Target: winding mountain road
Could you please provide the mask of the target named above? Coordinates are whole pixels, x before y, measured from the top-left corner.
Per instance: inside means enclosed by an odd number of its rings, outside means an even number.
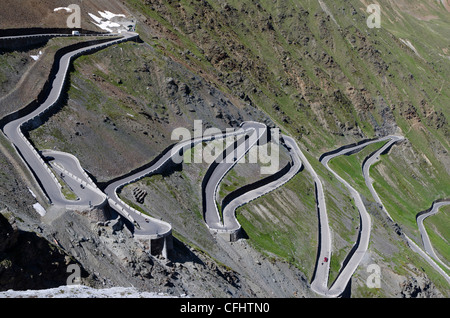
[[[329,289],[328,286],[329,265],[331,257],[331,237],[329,227],[324,225],[328,220],[324,216],[326,209],[318,214],[321,219],[320,224],[320,232],[322,236],[320,240],[320,246],[322,250],[316,264],[316,272],[311,286],[317,293],[332,297],[337,297],[341,295],[347,286],[349,281],[356,270],[364,255],[367,250],[370,238],[371,224],[371,220],[359,193],[346,181],[338,175],[335,171],[330,168],[328,164],[331,159],[343,155],[356,151],[376,141],[372,140],[367,142],[350,147],[344,147],[339,151],[332,152],[331,154],[326,154],[321,157],[320,162],[333,174],[335,178],[345,186],[354,200],[355,205],[359,211],[360,219],[358,238],[351,253],[352,253],[348,261],[340,271],[337,277]],[[324,262],[325,256],[329,261]],[[321,196],[320,200],[325,200]]]
[[[390,220],[394,222],[394,221],[389,213],[375,190],[373,186],[373,181],[370,177],[369,173],[371,165],[381,159],[381,154],[385,152],[390,147],[395,143],[400,141],[404,139],[404,137],[398,136],[388,136],[382,139],[387,140],[391,140],[373,154],[367,159],[363,165],[363,173],[366,184],[370,191],[374,199],[380,206],[383,211]],[[431,243],[427,247],[426,244],[429,244],[424,242],[425,249],[428,250],[427,252],[423,251],[409,236],[404,233],[402,235],[404,236],[409,245],[412,250],[424,258],[438,273],[442,275],[449,284],[450,282],[450,278],[446,272],[432,259],[434,252],[428,253],[431,249],[432,252]],[[420,231],[423,239],[428,237],[424,228],[423,230],[419,227]],[[435,257],[435,259],[442,263],[446,268],[446,266],[439,258]],[[438,208],[444,204],[437,204],[435,208]],[[432,210],[434,213],[434,204]],[[423,222],[424,218],[421,218]]]
[[[232,169],[235,165],[260,139],[267,130],[266,125],[255,122],[246,122],[240,127],[246,131],[235,143],[225,149],[211,165],[206,173],[206,179],[203,186],[204,218],[207,225],[211,230],[218,231],[235,231],[239,226],[234,216],[227,214],[222,222],[216,202],[217,193],[219,184],[227,173],[228,171]]]
[[[272,176],[266,178],[257,183],[261,186],[254,187],[250,186],[251,189],[238,196],[235,197],[227,202],[226,198],[222,201],[227,203],[222,205],[222,211],[224,227],[230,231],[237,231],[241,227],[236,218],[236,214],[235,213],[237,208],[246,204],[282,186],[295,176],[302,168],[302,162],[299,155],[300,151],[294,139],[283,135],[285,145],[291,156],[291,161],[288,165],[288,171],[279,171],[282,173],[274,180],[272,180]],[[233,192],[229,195],[233,196]]]
[[[371,165],[381,159],[381,155],[394,144],[404,139],[404,137],[398,136],[388,136],[382,139],[390,141],[387,143],[377,151],[370,156],[363,164],[363,173],[367,187],[368,187],[375,201],[379,204],[381,208],[389,219],[394,222],[391,216],[388,212],[373,186],[373,180],[371,179],[369,174]],[[450,283],[450,278],[446,272],[429,256],[434,254],[434,251],[430,254],[422,250],[413,240],[403,233],[402,235],[404,236],[410,247],[413,251],[417,253],[421,256],[439,273],[445,278],[448,283]],[[426,233],[425,229],[421,230],[419,225],[419,228],[423,240],[424,236],[428,237]],[[433,213],[438,211],[433,210],[440,207],[444,204],[437,204],[435,207],[434,204],[432,209]],[[438,257],[434,258],[440,262],[441,262]],[[429,246],[432,251],[431,242]],[[447,266],[442,263],[445,267]],[[426,244],[424,241],[424,245]],[[429,247],[425,247],[426,249]]]
[[[47,151],[47,155],[54,157],[53,167],[65,176],[66,181],[81,199],[75,201],[65,199],[61,192],[61,185],[39,152],[31,144],[22,132],[22,128],[27,124],[40,119],[45,113],[57,104],[63,90],[67,77],[70,64],[76,57],[92,51],[101,49],[138,38],[138,33],[124,33],[119,35],[109,35],[119,37],[113,40],[75,50],[65,54],[60,58],[58,71],[52,81],[52,86],[47,98],[36,110],[20,118],[6,124],[3,129],[6,136],[10,140],[36,177],[48,199],[52,205],[68,208],[81,208],[87,205],[98,204],[99,198],[105,202],[107,195],[100,194],[98,189],[83,171],[77,159],[68,154]],[[171,228],[167,223],[157,220],[148,223],[148,218],[144,216],[125,204],[115,194],[107,198],[112,207],[134,223],[140,222],[140,231],[158,236],[170,232]],[[87,191],[79,191],[78,186],[82,189]],[[31,35],[35,36],[49,36],[47,35]]]
[[[390,136],[345,147],[321,156],[320,162],[347,188],[359,212],[360,220],[358,238],[347,261],[330,287],[328,289],[331,256],[332,252],[332,237],[329,225],[324,190],[321,180],[316,172],[293,138],[286,136],[282,137],[291,157],[291,163],[274,179],[270,179],[232,198],[224,205],[221,218],[216,202],[218,186],[225,176],[247,152],[259,142],[262,136],[268,132],[266,125],[256,122],[244,122],[237,130],[182,141],[176,144],[168,151],[162,154],[151,166],[109,184],[103,193],[89,177],[80,164],[77,158],[70,154],[54,151],[38,152],[25,136],[22,130],[29,124],[39,125],[42,116],[57,104],[63,90],[67,77],[70,64],[75,58],[83,54],[137,38],[137,33],[122,33],[113,40],[68,52],[60,58],[58,72],[52,80],[52,87],[46,100],[34,111],[20,118],[7,123],[3,128],[5,134],[28,165],[47,196],[51,204],[66,208],[79,208],[85,206],[100,206],[107,201],[111,207],[135,225],[135,235],[141,235],[151,238],[159,238],[169,235],[172,230],[171,224],[144,214],[125,203],[118,195],[123,187],[144,177],[158,173],[170,162],[179,162],[183,152],[199,143],[232,136],[239,137],[235,143],[218,156],[222,159],[210,165],[202,186],[204,219],[207,226],[213,231],[235,232],[240,228],[235,213],[237,208],[285,184],[304,167],[314,179],[316,194],[316,203],[319,221],[319,244],[315,269],[311,287],[316,293],[330,297],[338,297],[343,293],[368,248],[371,229],[371,220],[358,191],[331,169],[328,164],[331,159],[357,151],[372,143],[388,140],[386,144],[364,161],[362,169],[366,184],[375,200],[391,218],[373,187],[373,181],[369,176],[370,166],[379,159],[381,154],[396,142],[404,138],[399,136]],[[68,200],[62,195],[60,183],[49,165],[60,175],[78,197],[78,200]],[[433,258],[438,259],[425,235],[426,231],[421,229],[425,249]],[[423,228],[423,219],[437,211],[442,204],[434,204],[431,211],[418,217],[419,228]],[[443,272],[414,242],[407,237],[411,247],[433,263],[438,271]]]
[[[433,248],[427,232],[423,222],[428,217],[438,213],[441,207],[446,205],[450,205],[450,201],[439,201],[437,202],[433,202],[432,206],[430,210],[419,213],[416,218],[419,230],[421,234],[422,242],[426,253],[428,254],[437,261],[443,266],[449,270],[450,270],[450,267],[441,260],[436,254]]]
[[[111,184],[105,189],[106,196],[110,206],[129,220],[135,225],[135,234],[158,238],[171,232],[170,224],[150,217],[141,213],[128,205],[119,198],[117,192],[125,185],[136,181],[143,177],[156,172],[181,152],[197,143],[218,138],[225,138],[230,135],[245,135],[237,145],[233,145],[233,149],[227,149],[223,161],[217,164],[211,172],[210,177],[205,188],[206,205],[205,214],[205,222],[212,230],[234,230],[238,225],[234,213],[235,207],[272,190],[284,183],[299,171],[302,161],[306,160],[294,140],[289,137],[284,137],[291,150],[291,156],[293,160],[292,169],[289,169],[287,174],[275,182],[245,194],[237,198],[226,207],[224,215],[224,223],[221,222],[216,203],[217,187],[225,175],[259,140],[263,134],[267,132],[267,128],[264,124],[253,122],[245,122],[236,132],[203,137],[178,143],[171,151],[164,154],[150,167]],[[66,207],[81,204],[96,202],[98,198],[104,199],[93,182],[87,177],[76,158],[68,154],[47,151],[46,156],[53,158],[52,163],[53,168],[61,173],[80,199],[76,201],[67,200],[62,196],[60,184],[40,153],[34,148],[22,132],[22,127],[28,123],[37,120],[56,104],[60,97],[68,74],[69,65],[74,58],[92,50],[96,50],[136,38],[138,35],[134,33],[125,33],[118,39],[76,50],[63,55],[59,62],[59,69],[52,82],[52,88],[46,100],[33,112],[16,120],[9,122],[4,126],[3,131],[27,163],[53,205]],[[318,190],[318,206],[322,219],[321,233],[329,233],[324,197],[321,183],[311,166],[307,163],[308,168],[315,178],[316,186]],[[77,188],[78,184],[84,187],[86,191],[81,191]]]
[[[50,166],[58,173],[60,177],[70,188],[73,192],[77,195],[78,199],[73,201],[68,201],[72,204],[66,204],[66,208],[78,209],[82,207],[90,208],[94,206],[102,206],[106,201],[107,197],[96,185],[87,174],[81,166],[77,158],[70,154],[53,150],[46,150],[41,153],[49,163]]]
[[[365,180],[366,185],[375,200],[381,207],[390,220],[393,221],[392,217],[389,214],[382,203],[382,202],[378,195],[373,186],[373,180],[370,176],[370,167],[375,163],[380,160],[380,156],[388,149],[394,144],[400,141],[404,140],[404,137],[391,135],[380,139],[377,141],[388,141],[388,142],[366,159],[362,167],[363,176]]]
[[[52,81],[52,87],[47,98],[39,107],[29,114],[6,124],[3,128],[3,132],[13,144],[32,171],[41,185],[45,194],[53,205],[64,206],[73,203],[63,198],[60,189],[60,185],[56,178],[47,165],[39,152],[35,149],[24,135],[22,131],[23,126],[36,120],[40,120],[40,117],[57,104],[63,90],[67,77],[70,64],[73,59],[83,54],[91,51],[100,49],[126,41],[137,38],[138,34],[127,33],[116,39],[103,43],[97,44],[70,52],[61,57],[58,70]]]
[[[362,168],[366,183],[371,182],[369,175],[369,169],[371,164],[378,158],[380,153],[384,152],[388,148],[394,143],[404,138],[396,136],[387,136],[382,138],[367,141],[354,145],[345,146],[321,156],[320,161],[334,176],[340,182],[347,188],[359,212],[360,220],[358,238],[355,244],[347,258],[347,262],[341,269],[337,277],[329,289],[328,286],[329,265],[331,252],[331,238],[328,223],[326,213],[325,202],[322,203],[323,208],[319,210],[319,230],[320,234],[319,255],[313,280],[311,286],[317,293],[331,297],[338,297],[343,293],[349,281],[356,270],[368,248],[371,230],[371,219],[362,200],[360,193],[328,166],[329,161],[339,156],[353,153],[362,149],[370,144],[382,141],[390,140],[367,160]],[[316,180],[317,202],[324,201],[321,183]],[[319,179],[316,174],[315,179]],[[326,257],[327,262],[323,261]]]
[[[186,150],[194,146],[199,143],[233,136],[238,136],[247,132],[245,123],[241,127],[234,131],[228,132],[224,132],[219,134],[207,135],[183,141],[176,144],[168,151],[164,154],[153,164],[149,167],[143,170],[109,184],[104,191],[108,196],[111,205],[123,213],[125,213],[126,218],[138,226],[135,230],[136,234],[159,237],[165,235],[171,231],[171,226],[167,223],[143,214],[128,205],[119,198],[118,193],[120,189],[127,185],[135,182],[147,176],[158,173],[165,165],[171,162],[181,162],[182,153]]]

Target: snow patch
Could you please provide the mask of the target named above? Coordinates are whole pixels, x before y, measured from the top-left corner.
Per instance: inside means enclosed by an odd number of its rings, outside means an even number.
[[[33,60],[37,61],[40,57],[42,55],[42,51],[39,51],[38,55],[32,55],[30,56]]]
[[[46,212],[46,210],[42,207],[43,206],[39,204],[41,203],[35,203],[33,206],[33,207],[36,211],[37,212],[42,216],[45,216]]]
[[[416,49],[409,40],[405,40],[400,38],[400,40],[412,50],[413,50],[414,53],[420,58],[422,58]]]
[[[32,196],[36,199],[37,198],[33,191],[29,188],[28,189]]]
[[[115,287],[103,289],[97,289],[81,285],[73,285],[69,286],[62,286],[55,288],[39,290],[33,290],[19,291],[11,290],[0,292],[0,298],[176,298],[173,296],[167,295],[167,294],[151,292],[143,292],[131,287]],[[187,297],[183,295],[180,297]]]
[[[101,17],[98,17],[91,13],[88,13],[89,16],[97,23],[101,23],[102,19]]]
[[[99,16],[92,13],[87,14],[92,18],[93,22],[92,23],[103,30],[110,32],[116,32],[120,33],[124,31],[127,31],[127,27],[130,23],[126,21],[122,21],[126,18],[124,14],[116,14],[109,11],[98,11]]]
[[[110,20],[115,17],[124,17],[125,19],[125,15],[123,14],[115,14],[108,11],[103,12],[99,11],[98,12],[102,17],[103,18],[109,20]]]
[[[57,7],[59,8],[54,8],[54,10],[52,11],[56,12],[61,10],[65,10],[67,12],[72,12],[72,9],[67,7]]]

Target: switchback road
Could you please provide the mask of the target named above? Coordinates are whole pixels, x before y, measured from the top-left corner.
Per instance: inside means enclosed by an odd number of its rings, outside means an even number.
[[[137,38],[137,33],[124,33],[109,41],[68,52],[60,58],[58,72],[52,80],[52,87],[47,98],[37,109],[22,117],[6,124],[3,128],[5,134],[15,147],[36,177],[51,204],[67,208],[101,205],[107,200],[114,209],[135,225],[135,234],[147,236],[151,238],[159,238],[170,234],[172,229],[170,224],[144,214],[131,207],[118,197],[118,193],[125,186],[149,175],[157,173],[168,163],[181,155],[187,149],[199,143],[232,136],[243,136],[232,146],[225,151],[221,161],[212,164],[202,186],[205,222],[212,231],[234,231],[240,227],[236,219],[235,212],[236,208],[281,186],[289,180],[304,166],[314,179],[316,194],[316,202],[319,220],[319,247],[314,275],[311,286],[314,291],[325,296],[336,297],[342,294],[368,248],[371,226],[371,221],[359,193],[327,165],[332,158],[359,150],[371,143],[388,140],[390,141],[365,161],[362,168],[364,177],[372,195],[392,220],[373,187],[369,173],[370,167],[387,148],[404,137],[390,136],[346,147],[322,156],[320,161],[348,190],[354,201],[360,216],[360,222],[358,238],[346,263],[340,271],[336,279],[328,289],[328,282],[332,249],[332,238],[329,225],[323,185],[319,177],[294,140],[286,135],[283,138],[291,156],[290,166],[277,179],[250,190],[228,202],[223,208],[223,217],[221,218],[216,202],[218,186],[227,173],[267,132],[267,128],[264,124],[255,122],[245,122],[235,131],[222,133],[183,141],[173,146],[171,150],[163,154],[149,167],[112,183],[106,188],[103,194],[85,172],[76,158],[70,154],[53,151],[38,152],[25,136],[23,130],[28,124],[39,125],[41,119],[47,111],[56,105],[62,93],[67,77],[70,64],[74,58],[86,53]],[[68,200],[61,194],[61,186],[57,178],[50,168],[49,164],[66,182],[78,197],[78,200]],[[435,265],[437,270],[443,272],[426,253],[421,250],[413,241],[406,237],[411,247]],[[424,237],[425,249],[433,258],[437,259],[429,243]],[[418,223],[422,223],[424,218],[431,213],[435,213],[441,204],[436,204],[430,212],[418,218]],[[422,237],[426,233],[421,229]]]

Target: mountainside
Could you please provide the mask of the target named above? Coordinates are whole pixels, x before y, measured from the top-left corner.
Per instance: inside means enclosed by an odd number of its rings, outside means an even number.
[[[448,297],[448,282],[407,245],[403,233],[422,246],[415,215],[429,208],[436,199],[450,199],[450,134],[448,121],[450,114],[450,4],[446,1],[377,1],[381,9],[381,27],[370,29],[367,24],[369,1],[262,1],[209,0],[39,1],[28,0],[21,6],[11,0],[0,15],[0,28],[64,28],[67,14],[52,9],[75,3],[81,4],[82,30],[105,31],[95,25],[92,16],[100,11],[122,14],[135,24],[141,41],[124,43],[75,59],[60,109],[28,134],[37,150],[55,149],[74,154],[102,189],[111,181],[147,164],[177,140],[170,140],[176,127],[194,128],[194,120],[202,120],[203,128],[215,127],[224,130],[247,120],[263,122],[295,138],[323,183],[333,239],[330,284],[336,277],[358,237],[360,222],[357,208],[349,192],[319,161],[320,156],[342,146],[373,138],[396,134],[406,138],[392,147],[370,170],[375,188],[393,220],[388,218],[369,192],[362,177],[361,166],[376,146],[331,160],[331,167],[359,191],[372,219],[372,230],[369,248],[351,281],[349,294],[355,297]],[[207,297],[223,296],[244,297],[317,297],[309,286],[314,275],[319,243],[315,185],[311,174],[304,169],[283,186],[239,208],[236,213],[248,239],[231,243],[210,232],[204,223],[202,211],[202,182],[208,163],[185,163],[166,173],[147,177],[124,188],[120,197],[135,208],[172,224],[175,241],[174,258],[168,260],[146,255],[131,239],[126,227],[101,224],[84,213],[59,213],[44,203],[38,186],[1,133],[0,202],[0,210],[23,219],[23,226],[32,231],[42,222],[41,235],[54,245],[53,238],[91,275],[85,284],[129,287],[128,282],[140,290]],[[79,41],[72,38],[54,39],[0,55],[0,112],[1,118],[33,102],[44,87],[56,50]],[[219,188],[220,199],[240,187],[262,179],[259,169],[264,163],[238,164],[226,175]],[[427,219],[427,228],[438,255],[449,265],[448,206]],[[368,288],[367,283],[371,263],[381,267],[382,288]],[[39,218],[31,206],[38,200],[48,211],[47,217]],[[145,198],[137,201],[135,188],[145,192]],[[287,163],[287,155],[283,153],[280,166]],[[30,56],[45,52],[37,61]]]

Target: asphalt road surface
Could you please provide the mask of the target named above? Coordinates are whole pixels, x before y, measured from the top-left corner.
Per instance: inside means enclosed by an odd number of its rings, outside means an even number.
[[[450,201],[441,201],[439,202],[434,202],[432,206],[431,210],[425,213],[420,213],[416,218],[419,230],[421,234],[423,245],[426,253],[427,253],[433,258],[440,263],[446,268],[450,270],[449,266],[446,265],[436,254],[433,248],[425,227],[423,223],[426,218],[433,215],[437,213],[441,207],[446,205],[450,205]]]
[[[334,176],[338,180],[347,188],[354,201],[355,205],[359,211],[360,219],[358,238],[352,250],[350,257],[345,265],[340,271],[337,277],[329,289],[328,284],[329,267],[331,251],[331,238],[328,225],[328,220],[324,216],[327,212],[319,209],[320,227],[320,249],[319,256],[317,260],[315,276],[311,284],[312,287],[317,293],[332,297],[337,297],[342,294],[347,286],[350,279],[360,263],[369,245],[371,228],[371,219],[360,196],[359,192],[355,189],[328,166],[329,161],[336,157],[357,151],[372,143],[388,139],[390,137],[386,137],[375,140],[371,140],[354,146],[341,148],[341,150],[322,157],[321,162]],[[323,201],[323,189],[318,192],[318,200]],[[321,205],[325,206],[324,201]]]
[[[302,166],[302,162],[299,155],[300,150],[299,150],[298,146],[293,138],[286,136],[282,136],[284,140],[291,157],[291,161],[289,164],[289,170],[285,173],[275,180],[266,183],[262,181],[262,186],[250,190],[235,198],[222,207],[222,211],[224,226],[227,229],[231,231],[236,231],[241,227],[236,218],[235,212],[237,208],[250,202],[282,186],[297,174],[300,170]]]
[[[158,237],[167,233],[171,230],[171,225],[167,223],[148,216],[134,209],[122,201],[118,196],[118,191],[126,185],[137,181],[147,176],[158,173],[166,164],[172,161],[180,162],[180,157],[185,150],[192,147],[201,142],[214,140],[231,136],[243,134],[252,127],[245,123],[239,128],[234,131],[226,132],[220,134],[208,135],[192,139],[179,142],[172,148],[164,154],[153,164],[149,167],[143,170],[109,184],[104,191],[110,200],[110,205],[136,225],[135,233],[141,235],[146,235]]]
[[[234,216],[227,215],[227,219],[226,222],[222,222],[216,202],[217,191],[219,184],[229,170],[233,168],[238,161],[254,146],[267,131],[267,127],[263,124],[255,122],[246,122],[240,127],[247,132],[239,138],[236,143],[225,149],[223,153],[219,154],[220,162],[217,164],[212,164],[209,169],[213,171],[209,175],[207,171],[208,178],[204,190],[204,218],[206,223],[211,230],[233,231],[236,226]]]
[[[45,156],[50,166],[78,197],[77,201],[68,201],[66,206],[73,207],[81,206],[88,207],[99,206],[107,200],[106,196],[89,177],[81,166],[77,158],[70,154],[52,150],[42,151],[43,156]]]
[[[388,136],[378,140],[389,140],[386,144],[373,154],[364,162],[363,167],[363,173],[367,187],[368,187],[374,199],[380,206],[388,218],[394,222],[394,221],[388,212],[373,186],[373,181],[370,177],[370,168],[373,164],[379,160],[382,153],[394,144],[404,139],[404,137],[398,136]],[[447,274],[433,259],[430,255],[434,254],[434,252],[431,254],[424,252],[413,240],[403,233],[403,235],[407,241],[410,248],[421,256],[438,272],[450,283],[450,278]],[[423,238],[428,237],[425,230],[421,230],[419,225],[419,229]],[[441,263],[445,268],[447,266],[441,262],[438,258],[434,258]],[[425,247],[426,248],[431,248],[431,244]],[[438,208],[443,205],[439,204],[436,207]],[[429,243],[424,243],[424,245]]]
[[[121,42],[130,40],[137,37],[137,34],[126,33],[120,38],[103,43],[90,46],[70,52],[60,58],[58,71],[53,81],[51,90],[46,100],[33,112],[21,118],[10,122],[4,126],[3,130],[8,139],[12,142],[20,154],[34,174],[36,178],[40,183],[45,193],[52,204],[64,206],[71,203],[66,200],[62,195],[59,184],[55,177],[43,159],[41,155],[30,143],[23,134],[21,129],[24,124],[35,119],[47,111],[56,104],[62,92],[70,64],[72,59],[89,51],[104,48]]]

